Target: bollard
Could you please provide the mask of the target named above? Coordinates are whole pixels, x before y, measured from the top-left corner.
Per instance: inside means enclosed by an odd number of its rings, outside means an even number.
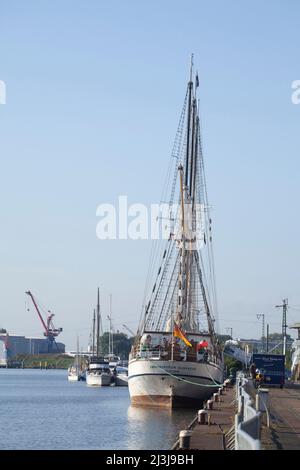
[[[223,395],[223,389],[221,386],[218,390],[219,394],[222,395]]]
[[[198,424],[207,424],[207,411],[203,409],[198,411]]]
[[[213,396],[214,403],[215,401],[216,403],[219,399],[219,394],[218,393],[214,393]]]
[[[186,430],[182,430],[179,434],[179,445],[180,449],[190,449],[190,440],[192,435],[192,431]]]
[[[208,410],[212,410],[213,408],[213,401],[212,400],[208,400],[207,403],[207,408]]]
[[[226,379],[223,384],[223,389],[226,390],[228,389],[228,382],[227,384]]]

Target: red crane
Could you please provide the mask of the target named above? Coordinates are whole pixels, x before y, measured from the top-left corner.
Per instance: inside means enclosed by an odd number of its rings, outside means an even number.
[[[48,310],[49,315],[47,317],[46,324],[40,312],[39,308],[33,294],[29,291],[24,292],[31,298],[40,320],[44,328],[44,336],[47,338],[48,342],[48,352],[51,352],[53,347],[53,342],[55,341],[55,337],[56,337],[64,330],[61,328],[56,329],[54,326],[52,319],[55,315],[49,311]]]

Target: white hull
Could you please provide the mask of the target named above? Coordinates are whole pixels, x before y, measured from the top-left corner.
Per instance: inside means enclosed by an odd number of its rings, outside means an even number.
[[[180,361],[169,361],[142,359],[134,359],[129,362],[128,375],[129,390],[131,401],[133,405],[172,407],[181,406],[190,406],[198,404],[212,395],[223,381],[223,367],[212,363]]]
[[[68,381],[75,382],[80,380],[80,376],[78,375],[68,375]]]
[[[86,375],[86,382],[88,386],[94,386],[98,387],[105,386],[109,386],[111,383],[111,376],[108,374],[99,374],[99,375],[92,373],[87,372]]]
[[[115,379],[115,385],[118,386],[128,386],[128,376],[124,374],[125,375],[119,374],[121,375],[117,375]]]

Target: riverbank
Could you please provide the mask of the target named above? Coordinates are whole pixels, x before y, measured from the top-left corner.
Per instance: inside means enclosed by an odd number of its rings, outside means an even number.
[[[65,354],[45,354],[35,355],[17,354],[12,360],[8,361],[8,368],[21,368],[28,369],[26,368],[35,369],[68,369],[69,366],[73,364],[74,358],[69,356]]]

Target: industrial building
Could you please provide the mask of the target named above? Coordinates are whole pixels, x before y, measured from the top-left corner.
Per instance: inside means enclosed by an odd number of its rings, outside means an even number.
[[[16,335],[12,335],[5,333],[0,333],[0,365],[5,365],[8,359],[12,359],[18,354],[27,354],[31,355],[40,354],[45,354],[49,352],[49,341],[45,338],[28,337]],[[54,343],[52,353],[65,353],[65,345],[62,343]]]

